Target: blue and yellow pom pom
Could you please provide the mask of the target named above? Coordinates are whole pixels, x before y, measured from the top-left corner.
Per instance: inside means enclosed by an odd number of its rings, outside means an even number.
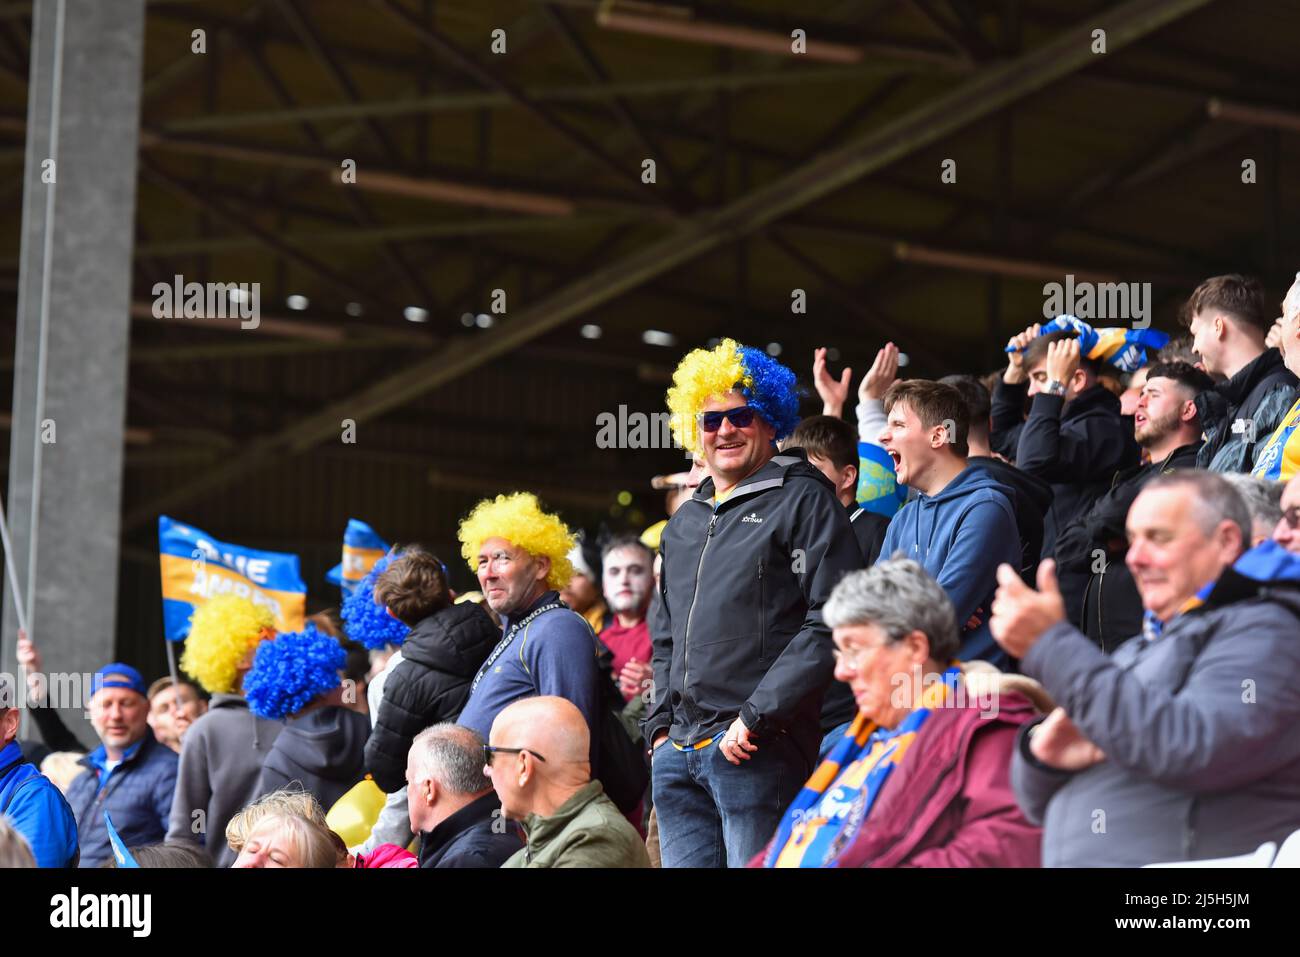
[[[795,373],[761,350],[743,346],[729,338],[725,338],[712,349],[695,349],[683,358],[674,373],[672,386],[667,393],[667,404],[671,417],[670,424],[676,439],[683,447],[697,454],[702,452],[695,418],[709,399],[737,389],[759,415],[775,429],[778,441],[789,435],[799,422]]]

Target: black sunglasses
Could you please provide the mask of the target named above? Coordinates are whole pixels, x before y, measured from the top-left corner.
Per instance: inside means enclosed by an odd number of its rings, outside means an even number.
[[[724,418],[729,419],[734,427],[742,429],[752,425],[755,415],[755,410],[749,406],[743,406],[721,411],[712,411],[700,413],[698,417],[699,427],[703,432],[712,433],[718,431]]]
[[[524,748],[513,748],[494,746],[484,744],[482,747],[484,765],[491,765],[493,762],[493,757],[495,753],[513,754],[527,753],[539,760],[544,762],[546,759],[538,753],[530,749]]]
[[[1282,519],[1288,526],[1292,530],[1300,530],[1300,506],[1293,506],[1282,513]]]

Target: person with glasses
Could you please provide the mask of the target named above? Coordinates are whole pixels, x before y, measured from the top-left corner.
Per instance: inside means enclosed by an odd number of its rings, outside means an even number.
[[[915,561],[894,558],[849,575],[835,587],[824,611],[835,645],[835,677],[850,688],[858,710],[848,732],[838,740],[781,818],[774,837],[750,866],[777,867],[954,867],[1039,866],[1041,832],[1022,815],[1011,789],[1008,770],[1019,728],[1036,716],[1035,703],[1049,705],[1040,688],[1022,676],[1002,675],[981,662],[965,665],[952,660],[960,644],[956,614],[942,587]]]
[[[521,824],[527,843],[501,866],[509,868],[649,868],[649,859],[641,837],[605,793],[600,782],[592,779],[587,720],[572,702],[552,695],[519,700],[502,710],[493,721],[488,744],[483,745],[484,773],[490,778],[505,817]]]
[[[412,832],[421,836],[419,860],[421,868],[493,868],[500,867],[524,845],[518,826],[506,820],[486,769],[492,758],[481,736],[469,729],[445,722],[428,728],[416,736],[410,749],[407,771],[409,820]]]
[[[660,539],[662,569],[652,625],[654,693],[643,729],[652,754],[652,785],[663,867],[743,867],[770,837],[779,817],[813,767],[821,737],[820,707],[833,673],[829,632],[820,611],[838,579],[863,563],[855,535],[830,481],[797,448],[778,455],[775,442],[791,434],[799,418],[794,374],[763,352],[724,338],[715,348],[693,350],[679,363],[667,400],[676,441],[705,458],[709,474],[670,519]]]
[[[995,637],[1045,689],[1059,707],[1022,729],[1011,768],[1012,785],[1029,821],[1043,824],[1043,866],[1133,867],[1160,862],[1207,860],[1250,853],[1269,840],[1280,843],[1300,826],[1300,681],[1300,559],[1268,541],[1247,552],[1252,521],[1242,497],[1217,473],[1188,468],[1156,477],[1139,493],[1127,516],[1127,563],[1147,610],[1142,634],[1108,655],[1064,619],[1064,605],[1049,560],[1040,565],[1037,591],[1024,584],[1011,565],[1001,567],[991,623]]]
[[[1300,555],[1300,474],[1289,481],[1283,491],[1280,504],[1281,516],[1277,523],[1272,536],[1273,540],[1289,552]]]

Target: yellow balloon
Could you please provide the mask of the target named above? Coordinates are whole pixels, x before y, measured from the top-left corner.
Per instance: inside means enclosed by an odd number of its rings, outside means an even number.
[[[327,825],[341,837],[349,848],[365,842],[368,838],[386,802],[387,796],[375,783],[369,774],[348,791],[329,809],[326,817]]]

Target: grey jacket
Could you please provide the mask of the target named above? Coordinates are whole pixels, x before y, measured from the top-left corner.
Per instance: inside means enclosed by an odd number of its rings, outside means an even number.
[[[256,717],[250,713],[245,699],[240,695],[214,694],[208,712],[195,722],[185,735],[166,840],[203,844],[218,867],[228,867],[237,857],[226,844],[225,828],[235,814],[259,795],[258,786],[264,760],[284,726],[281,722]]]
[[[1041,765],[1028,750],[1029,725],[1022,730],[1012,767],[1012,783],[1022,810],[1033,823],[1043,823],[1043,866],[1137,866],[1157,862],[1216,858],[1249,853],[1268,840],[1280,842],[1300,825],[1300,591],[1297,581],[1248,582],[1230,570],[1220,579],[1205,606],[1175,618],[1159,639],[1131,639],[1110,657],[1076,629],[1061,623],[1047,630],[1022,660],[1022,672],[1039,680],[1082,732],[1106,753],[1106,760],[1078,773],[1063,772]],[[1300,572],[1300,560],[1290,555],[1292,573]]]

